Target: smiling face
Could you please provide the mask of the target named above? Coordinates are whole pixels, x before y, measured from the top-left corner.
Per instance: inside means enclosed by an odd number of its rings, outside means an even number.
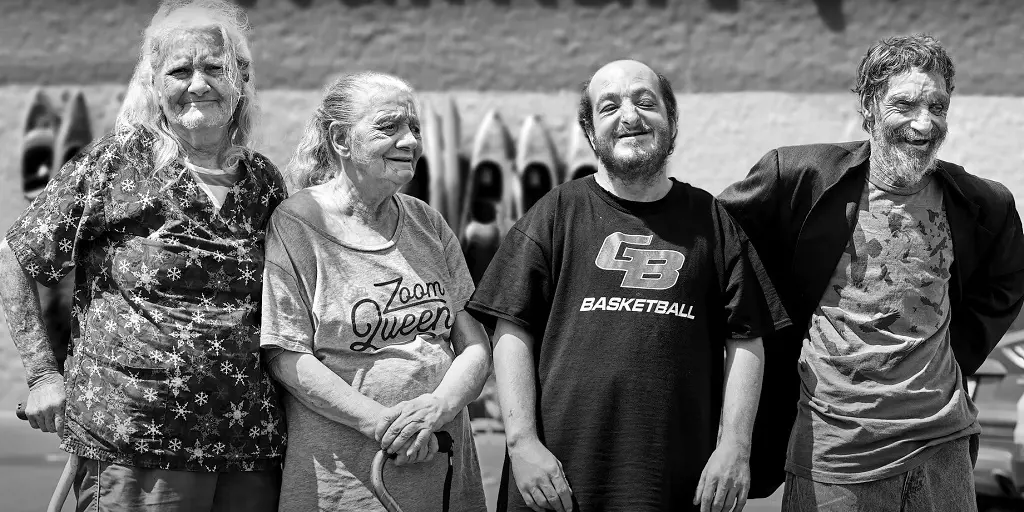
[[[181,29],[169,35],[162,45],[161,60],[157,65],[154,75],[154,86],[158,94],[161,108],[171,128],[176,132],[220,128],[226,132],[238,97],[241,84],[234,84],[230,82],[227,66],[231,65],[224,49],[224,41],[219,31],[211,29]]]
[[[632,181],[651,178],[664,170],[665,163],[670,152],[673,136],[657,75],[647,65],[634,61],[617,61],[604,66],[591,79],[589,91],[593,112],[595,152],[609,174],[617,178]]]
[[[412,180],[417,162],[422,154],[420,124],[412,93],[395,87],[366,95],[361,101],[362,114],[358,121],[349,129],[345,141],[335,146],[342,160],[354,164],[362,177],[386,182],[398,188]]]
[[[871,139],[873,160],[901,182],[893,184],[903,186],[916,184],[933,168],[937,152],[944,141],[947,133],[947,115],[950,99],[944,78],[936,73],[913,69],[889,79],[887,91],[866,109],[872,116]]]

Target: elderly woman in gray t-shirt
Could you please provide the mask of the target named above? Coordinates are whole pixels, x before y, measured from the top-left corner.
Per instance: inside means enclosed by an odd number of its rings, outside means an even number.
[[[388,488],[405,510],[440,510],[448,460],[434,456],[438,446],[433,433],[444,429],[453,437],[455,447],[451,510],[485,510],[482,482],[466,406],[479,395],[489,369],[489,347],[483,327],[463,309],[474,288],[456,237],[439,214],[427,204],[397,191],[412,179],[421,150],[420,130],[413,89],[401,79],[378,73],[358,73],[331,83],[308,125],[287,173],[294,188],[302,188],[279,206],[268,225],[261,339],[272,375],[288,390],[285,401],[289,433],[279,510],[381,510],[369,488],[371,459],[381,447],[397,455],[396,466],[388,465]]]

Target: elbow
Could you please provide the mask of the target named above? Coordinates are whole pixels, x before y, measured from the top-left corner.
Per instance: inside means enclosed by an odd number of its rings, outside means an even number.
[[[267,362],[267,368],[268,372],[273,379],[279,383],[291,394],[295,394],[297,387],[301,384],[301,379],[296,362],[287,352],[278,355]]]

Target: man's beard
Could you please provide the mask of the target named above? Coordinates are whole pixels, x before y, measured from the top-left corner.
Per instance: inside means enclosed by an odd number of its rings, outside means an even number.
[[[872,143],[871,164],[881,176],[886,177],[891,185],[903,187],[917,184],[935,168],[936,155],[946,136],[946,131],[936,126],[932,127],[931,144],[924,150],[906,146],[905,141],[923,138],[914,135],[914,131],[908,127],[900,128],[883,128],[877,121],[871,129]]]
[[[654,130],[655,146],[651,149],[640,148],[635,142],[631,142],[632,146],[629,156],[616,156],[615,151],[615,137],[596,140],[595,153],[611,177],[630,183],[648,181],[652,179],[663,171],[668,157],[672,149],[672,143],[669,130],[664,128]]]

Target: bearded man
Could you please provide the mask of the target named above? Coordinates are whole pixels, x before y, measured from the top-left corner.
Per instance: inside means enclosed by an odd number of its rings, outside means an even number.
[[[639,61],[615,61],[601,68],[583,87],[577,117],[600,161],[596,175],[572,181],[546,194],[508,233],[466,308],[494,329],[494,362],[497,387],[508,443],[497,510],[628,510],[632,511],[727,510],[744,504],[748,487],[750,435],[760,387],[764,335],[788,323],[758,259],[741,230],[710,194],[667,176],[666,165],[677,131],[677,105],[669,81]]]
[[[763,399],[754,432],[754,497],[770,494],[785,479],[784,511],[976,510],[972,472],[978,448],[977,410],[965,390],[964,379],[978,368],[1019,312],[1024,294],[1024,237],[1013,197],[1003,185],[971,175],[961,167],[935,158],[947,132],[947,115],[954,86],[954,64],[939,42],[926,35],[886,38],[871,47],[860,64],[856,88],[867,141],[778,148],[766,154],[745,179],[726,190],[719,198],[751,237],[794,324],[768,337]]]

